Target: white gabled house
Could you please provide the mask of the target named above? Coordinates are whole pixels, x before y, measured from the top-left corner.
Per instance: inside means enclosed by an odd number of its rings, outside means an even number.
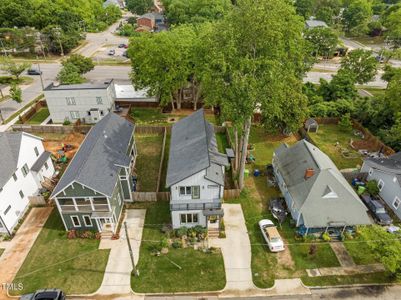
[[[171,190],[170,208],[173,228],[186,227],[192,227],[198,225],[205,227],[209,227],[210,223],[218,224],[219,219],[225,214],[222,209],[221,202],[224,192],[224,186],[225,166],[229,166],[227,156],[218,152],[218,148],[213,125],[205,120],[203,108],[173,125],[172,130],[166,185]]]
[[[51,178],[54,174],[55,170],[50,156],[50,152],[45,151],[41,138],[35,136],[24,132],[2,132],[0,135],[0,163],[1,167],[0,178],[0,233],[11,234],[14,228],[29,206],[29,201],[28,197],[36,195],[42,187],[41,183],[47,178]]]

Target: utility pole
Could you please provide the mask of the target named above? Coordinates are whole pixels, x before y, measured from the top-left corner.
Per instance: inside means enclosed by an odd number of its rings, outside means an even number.
[[[40,79],[42,88],[42,92],[44,89],[44,84],[43,80],[42,73],[40,66],[39,60],[37,56],[38,64],[37,62],[38,68],[38,70],[40,74]]]
[[[130,241],[128,233],[127,224],[128,223],[124,222],[125,232],[126,234],[126,238],[128,246],[130,256],[133,267],[132,274],[137,277],[139,276],[139,273],[137,269],[135,264],[134,257]]]

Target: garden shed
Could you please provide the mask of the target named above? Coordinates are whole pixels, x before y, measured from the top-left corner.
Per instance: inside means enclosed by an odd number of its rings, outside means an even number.
[[[311,118],[310,118],[305,121],[304,127],[307,132],[317,132],[319,127],[319,125],[318,123],[315,119]]]

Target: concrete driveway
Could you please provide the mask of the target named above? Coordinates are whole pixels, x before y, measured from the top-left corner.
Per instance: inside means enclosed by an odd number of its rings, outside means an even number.
[[[226,286],[224,290],[225,292],[240,291],[246,291],[254,289],[255,287],[252,280],[251,263],[251,248],[244,217],[242,209],[240,204],[223,204],[224,212],[224,219],[226,235],[226,239],[211,239],[210,245],[221,248],[224,260],[226,275]]]
[[[126,295],[127,298],[131,291],[131,277],[132,265],[128,248],[124,227],[123,225],[120,232],[120,240],[102,240],[100,244],[99,248],[104,249],[111,249],[102,284],[100,288],[96,293],[97,296],[104,295]],[[134,256],[135,264],[138,264],[139,254],[146,211],[145,209],[127,209],[124,221],[127,221],[128,232]]]
[[[53,209],[50,207],[46,207],[44,208],[32,208],[26,219],[21,226],[14,237],[8,245],[6,249],[0,258],[0,284],[7,283],[12,283],[15,276],[22,265],[31,248]],[[7,299],[6,290],[0,287],[0,299]]]

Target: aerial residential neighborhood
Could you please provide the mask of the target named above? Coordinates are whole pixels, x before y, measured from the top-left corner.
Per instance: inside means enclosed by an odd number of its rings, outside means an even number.
[[[401,299],[401,0],[293,0],[187,0],[2,0],[0,4],[0,299],[290,299]]]

